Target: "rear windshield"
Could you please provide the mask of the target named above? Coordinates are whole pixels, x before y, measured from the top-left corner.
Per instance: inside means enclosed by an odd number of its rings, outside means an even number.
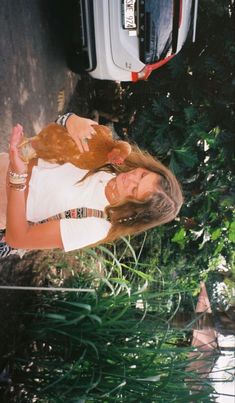
[[[144,26],[144,30],[140,34],[140,57],[143,62],[147,64],[151,64],[164,58],[171,53],[172,47],[173,18],[174,12],[174,0],[145,0],[144,5],[144,10],[140,10],[140,15],[144,16],[144,21],[140,21],[140,26]]]

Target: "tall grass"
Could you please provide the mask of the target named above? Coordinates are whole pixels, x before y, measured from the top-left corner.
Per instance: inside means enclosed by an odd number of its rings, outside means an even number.
[[[121,276],[117,289],[115,289],[116,281],[112,287],[112,280],[99,280],[96,295],[85,293],[66,293],[62,296],[57,294],[52,298],[44,295],[40,300],[40,306],[27,333],[29,342],[28,355],[18,361],[18,381],[22,389],[22,401],[30,402],[35,401],[51,403],[100,402],[184,402],[209,402],[214,400],[210,397],[210,387],[206,380],[199,381],[193,373],[184,372],[190,361],[185,348],[177,347],[176,343],[182,332],[171,329],[166,318],[166,311],[161,307],[160,300],[166,308],[171,290],[166,288],[155,292],[147,284],[141,289],[124,284],[120,290]],[[81,277],[73,280],[75,286],[86,286]],[[200,388],[194,387],[200,383]]]
[[[189,355],[190,347],[185,347],[192,322],[183,329],[172,329],[172,318],[181,307],[185,294],[190,302],[189,310],[193,310],[192,296],[195,291],[191,285],[172,277],[155,264],[141,263],[141,251],[145,241],[145,236],[140,252],[136,253],[128,238],[112,248],[103,246],[98,249],[79,253],[74,260],[73,271],[62,259],[56,265],[60,270],[60,286],[95,289],[95,293],[74,292],[38,293],[27,313],[23,312],[24,339],[8,360],[12,382],[4,389],[4,402],[43,403],[138,402],[144,403],[165,402],[212,402],[212,390],[207,380],[188,370],[192,361]],[[72,272],[72,277],[68,278],[68,271]],[[82,267],[83,273],[78,272]],[[58,287],[58,278],[55,283]]]

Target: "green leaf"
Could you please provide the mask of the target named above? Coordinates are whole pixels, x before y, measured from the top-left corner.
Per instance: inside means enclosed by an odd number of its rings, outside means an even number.
[[[184,148],[174,150],[174,152],[175,156],[179,163],[181,163],[186,166],[191,168],[195,166],[198,162],[198,158],[197,156],[191,148],[190,148],[182,147]]]
[[[169,167],[176,175],[180,173],[181,171],[181,167],[176,160],[175,156],[174,158],[174,153],[172,153],[171,156]]]
[[[228,237],[231,242],[235,243],[235,221],[233,221],[230,226],[229,228],[229,232]]]
[[[130,242],[126,237],[121,237],[121,238],[126,244],[129,249],[130,250],[136,264],[138,263],[135,251]]]
[[[140,378],[136,379],[139,381],[152,382],[159,382],[161,378],[161,376],[159,375],[155,375],[157,376],[151,376],[144,378]]]
[[[197,116],[197,111],[193,106],[189,106],[191,107],[184,108],[185,118],[188,123],[192,122]]]
[[[63,301],[62,304],[65,305],[72,306],[77,308],[81,308],[87,310],[87,311],[91,312],[91,305],[82,303],[67,301]]]
[[[61,321],[65,321],[66,320],[66,316],[65,315],[50,313],[46,314],[45,313],[44,317],[52,319]]]
[[[94,314],[91,314],[86,317],[91,318],[89,319],[93,320],[99,323],[99,325],[102,325],[102,319],[98,316]]]
[[[211,236],[211,240],[213,240],[213,241],[217,239],[221,236],[221,232],[222,232],[220,228],[217,228],[216,230],[212,232]]]
[[[186,230],[185,232],[184,228],[182,228],[177,232],[176,233],[172,239],[171,238],[172,242],[173,242],[181,244],[185,241],[186,234]]]

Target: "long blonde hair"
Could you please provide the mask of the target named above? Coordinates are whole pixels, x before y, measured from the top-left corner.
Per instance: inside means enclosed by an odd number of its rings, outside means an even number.
[[[103,167],[95,171],[102,170],[117,173],[126,172],[141,167],[149,170],[161,176],[160,186],[161,190],[158,189],[151,198],[143,202],[130,200],[114,206],[110,205],[106,207],[105,211],[112,225],[106,237],[101,241],[96,244],[111,242],[123,236],[135,234],[145,231],[151,228],[168,222],[174,219],[177,215],[183,203],[183,198],[180,186],[176,178],[172,172],[159,161],[145,151],[140,150],[137,146],[132,146],[132,151],[125,161],[123,165],[117,166],[112,165]],[[93,170],[89,175],[95,172]]]

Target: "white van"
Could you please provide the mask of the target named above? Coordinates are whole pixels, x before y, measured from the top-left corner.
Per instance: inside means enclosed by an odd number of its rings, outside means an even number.
[[[166,63],[180,51],[188,36],[189,32],[193,31],[193,41],[195,37],[198,0],[79,0],[81,24],[81,40],[79,46],[74,48],[73,69],[80,68],[80,64],[85,63],[85,68],[93,78],[120,81],[135,81],[147,79],[153,70],[157,69]]]

